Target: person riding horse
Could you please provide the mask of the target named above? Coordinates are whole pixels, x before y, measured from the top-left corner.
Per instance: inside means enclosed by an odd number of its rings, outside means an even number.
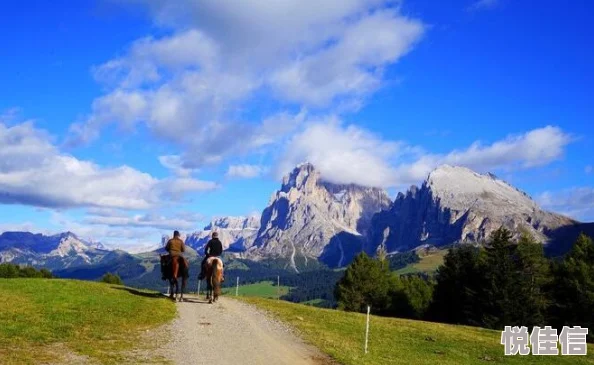
[[[168,241],[165,247],[165,250],[168,251],[171,257],[171,261],[173,273],[173,277],[177,278],[180,265],[180,257],[183,261],[182,253],[185,252],[185,245],[184,241],[180,237],[179,231],[174,231],[173,238]]]
[[[205,272],[206,264],[207,260],[211,257],[221,257],[223,250],[222,244],[218,237],[218,232],[212,232],[212,239],[208,241],[207,245],[206,245],[204,250],[205,256],[201,264],[201,271],[198,277],[198,280],[203,280],[205,277]],[[224,276],[222,280],[224,282]]]

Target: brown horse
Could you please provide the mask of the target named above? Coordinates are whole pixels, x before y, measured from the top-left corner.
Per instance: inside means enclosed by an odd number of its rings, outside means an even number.
[[[211,304],[217,301],[220,295],[221,291],[221,285],[223,277],[223,263],[221,259],[217,257],[212,257],[207,260],[205,267],[207,287],[207,294],[206,298]]]
[[[169,297],[174,300],[177,300],[177,296],[179,292],[179,284],[178,279],[182,278],[181,295],[179,301],[183,301],[183,296],[189,276],[189,265],[187,261],[184,257],[173,257],[168,254],[164,255],[161,255],[160,259],[162,278],[162,280],[168,280],[170,284]],[[173,264],[172,259],[177,259],[179,263],[179,267],[177,277],[173,277]],[[175,292],[173,291],[175,286]]]

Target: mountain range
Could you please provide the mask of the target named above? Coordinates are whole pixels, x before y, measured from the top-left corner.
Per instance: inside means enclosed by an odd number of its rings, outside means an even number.
[[[544,244],[550,253],[560,254],[566,251],[581,231],[594,235],[594,224],[584,224],[564,216],[543,210],[528,195],[492,174],[480,174],[463,167],[444,165],[431,172],[420,187],[414,186],[391,200],[387,192],[378,188],[336,184],[324,180],[323,176],[312,164],[306,163],[298,166],[283,179],[280,189],[274,192],[260,217],[222,217],[214,219],[203,230],[183,236],[188,247],[188,255],[192,261],[196,260],[214,231],[218,232],[228,256],[246,260],[259,261],[271,259],[286,260],[288,266],[296,271],[314,261],[319,261],[330,267],[344,267],[362,250],[374,255],[380,247],[390,253],[407,251],[423,245],[440,246],[463,242],[483,243],[492,232],[502,226],[509,228],[516,235],[527,232]],[[140,254],[133,254],[119,250],[109,250],[99,243],[82,240],[71,232],[50,236],[21,232],[5,232],[0,237],[0,261],[44,267],[64,276],[95,279],[107,271],[125,272],[124,277],[140,280],[144,277],[155,279],[160,249]],[[161,245],[170,237],[163,236]]]

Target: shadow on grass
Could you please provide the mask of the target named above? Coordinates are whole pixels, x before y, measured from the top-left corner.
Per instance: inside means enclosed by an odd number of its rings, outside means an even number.
[[[121,290],[129,292],[131,294],[144,297],[158,299],[168,299],[168,297],[163,295],[163,294],[155,292],[151,293],[149,292],[145,292],[131,288],[118,286],[112,286],[113,289]]]

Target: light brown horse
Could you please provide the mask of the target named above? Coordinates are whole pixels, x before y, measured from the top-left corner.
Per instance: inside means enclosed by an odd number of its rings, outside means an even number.
[[[223,263],[221,259],[217,257],[210,257],[205,264],[206,274],[207,290],[207,294],[206,298],[211,304],[217,301],[221,293],[221,285],[223,277]]]

